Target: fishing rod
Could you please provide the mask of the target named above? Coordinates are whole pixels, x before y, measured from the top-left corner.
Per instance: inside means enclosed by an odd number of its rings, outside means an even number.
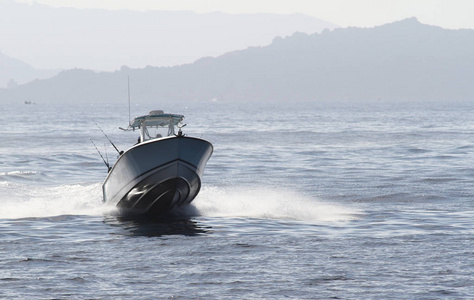
[[[108,160],[106,161],[101,153],[91,138],[90,140],[101,157],[105,165],[107,166],[109,172],[111,168],[109,162],[108,164]]]
[[[107,135],[95,121],[94,119],[93,121],[100,130],[109,141],[111,144],[115,149],[118,153],[119,155],[123,154],[123,151],[120,151],[111,140]]]
[[[109,164],[107,165],[110,165],[107,152],[106,144],[104,141],[104,151],[107,163]]]

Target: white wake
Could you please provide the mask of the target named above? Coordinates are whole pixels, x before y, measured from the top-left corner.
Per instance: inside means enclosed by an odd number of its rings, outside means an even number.
[[[192,215],[215,217],[231,217],[294,220],[309,222],[326,222],[353,220],[359,211],[353,208],[326,202],[303,195],[293,191],[263,187],[259,188],[233,187],[234,188],[203,187],[199,195],[193,202],[191,207]],[[81,215],[98,216],[110,213],[115,209],[102,205],[102,197],[101,184],[81,185],[37,186],[20,183],[0,182],[0,219],[10,219],[44,217],[64,215]]]

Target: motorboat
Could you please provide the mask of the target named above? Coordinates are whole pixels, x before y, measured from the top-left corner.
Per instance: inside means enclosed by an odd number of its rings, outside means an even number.
[[[204,139],[186,136],[182,131],[184,115],[165,113],[160,110],[155,110],[146,115],[136,117],[127,128],[119,128],[126,131],[132,131],[139,130],[140,135],[136,144],[119,155],[118,159],[110,169],[102,187],[103,191],[103,200],[106,204],[115,205],[121,214],[136,214],[157,215],[165,213],[175,208],[191,203],[198,194],[201,187],[201,179],[205,166],[213,152],[213,145]]]

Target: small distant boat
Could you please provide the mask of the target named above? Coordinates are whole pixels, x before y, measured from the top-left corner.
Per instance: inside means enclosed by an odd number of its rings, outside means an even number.
[[[126,129],[120,128],[127,131],[139,129],[140,135],[137,143],[121,154],[109,172],[103,184],[103,201],[107,204],[115,205],[121,214],[137,214],[156,215],[164,213],[174,208],[189,204],[199,193],[201,186],[201,178],[206,164],[213,152],[213,145],[205,140],[198,138],[185,136],[182,132],[184,115],[164,113],[160,110],[155,110],[146,115],[135,118]]]
[[[32,104],[32,102],[28,100],[23,102],[25,103],[24,104],[28,105]]]

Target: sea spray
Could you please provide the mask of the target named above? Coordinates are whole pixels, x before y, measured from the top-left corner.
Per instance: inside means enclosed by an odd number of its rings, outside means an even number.
[[[105,208],[102,204],[101,199],[101,187],[100,183],[88,185],[80,185],[40,186],[11,182],[0,182],[0,218],[7,219],[45,217],[64,215],[101,215]]]
[[[354,208],[326,202],[289,190],[265,187],[257,188],[234,187],[230,188],[208,187],[204,187],[193,203],[199,215],[213,217],[235,217],[252,218],[273,219],[294,220],[310,222],[320,222],[343,221],[354,219],[360,212]]]

